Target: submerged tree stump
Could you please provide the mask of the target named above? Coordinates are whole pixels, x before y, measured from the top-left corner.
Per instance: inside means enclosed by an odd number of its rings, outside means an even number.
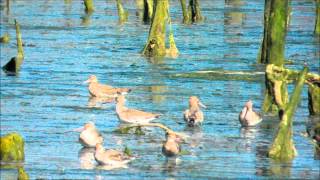
[[[0,161],[5,163],[20,162],[24,161],[24,141],[22,137],[22,136],[17,133],[11,133],[1,137],[0,138]]]
[[[270,7],[269,18],[267,18],[268,23],[266,35],[266,49],[262,48],[262,52],[265,51],[265,55],[266,59],[265,63],[269,64],[273,64],[277,66],[282,67],[284,63],[285,38],[287,30],[288,6],[289,5],[288,0],[271,0]],[[273,112],[277,111],[278,109],[282,109],[287,102],[287,90],[286,77],[277,76],[270,76],[270,71],[268,74],[268,68],[266,68],[266,87],[265,98],[263,104],[263,111],[268,112],[272,111]]]
[[[24,53],[22,45],[22,41],[20,29],[20,26],[16,20],[15,19],[16,33],[17,47],[17,55],[16,57],[12,57],[8,63],[1,68],[4,70],[5,74],[6,73],[10,75],[16,75],[19,70],[24,58]]]
[[[316,6],[316,19],[315,23],[314,32],[316,35],[320,35],[320,0],[315,0]]]
[[[189,4],[188,9],[186,5],[186,0],[180,0],[181,5],[183,14],[183,23],[186,24],[194,23],[203,21],[204,19],[204,18],[201,13],[200,7],[199,0],[189,0]]]
[[[143,50],[143,54],[146,56],[150,57],[165,56],[166,54],[165,40],[166,38],[166,25],[168,17],[168,0],[155,0],[155,7],[154,15],[152,19],[152,21],[149,32],[149,36],[146,44]]]
[[[93,0],[84,0],[85,10],[86,13],[92,13],[94,10],[94,5]]]
[[[8,43],[10,41],[10,37],[8,33],[6,33],[1,37],[0,38],[0,43]]]
[[[119,19],[119,23],[121,24],[127,22],[129,13],[128,12],[128,11],[124,9],[122,4],[121,0],[116,0],[118,13]]]
[[[143,18],[143,20],[145,23],[149,23],[151,21],[153,14],[154,4],[154,0],[144,0]]]
[[[309,84],[308,91],[308,107],[310,115],[320,115],[320,82],[317,84]]]
[[[283,161],[287,161],[293,159],[297,154],[293,141],[292,136],[293,132],[292,125],[292,118],[300,100],[300,96],[302,91],[305,79],[308,71],[308,67],[304,67],[300,74],[297,82],[291,97],[289,103],[286,104],[284,109],[279,112],[279,114],[281,121],[279,125],[279,128],[268,154],[270,158],[271,158]]]

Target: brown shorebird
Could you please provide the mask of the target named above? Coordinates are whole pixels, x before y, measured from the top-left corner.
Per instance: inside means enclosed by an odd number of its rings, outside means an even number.
[[[79,142],[85,147],[95,147],[97,143],[101,143],[103,142],[103,138],[99,131],[96,128],[93,122],[89,122],[85,124],[84,127],[75,130],[81,132],[79,138]]]
[[[116,98],[117,103],[116,106],[116,112],[119,120],[123,122],[130,123],[147,123],[161,116],[160,114],[155,114],[138,110],[134,109],[130,109],[126,107],[125,106],[125,97],[122,95],[120,95],[120,96]]]
[[[204,108],[206,108],[206,106],[202,104],[198,98],[199,97],[193,96],[192,95],[189,99],[189,109],[185,110],[184,115],[184,119],[188,124],[188,126],[192,126],[199,125],[203,122],[204,118],[203,112],[201,111],[200,106]]]
[[[96,161],[101,165],[107,165],[120,167],[125,165],[131,161],[134,160],[134,157],[129,156],[119,151],[111,149],[105,150],[101,143],[96,145],[96,150],[94,156]]]
[[[180,142],[181,144],[181,138],[175,134],[173,133],[168,133],[167,131],[166,136],[166,140],[163,144],[162,148],[162,152],[165,156],[170,157],[177,156],[181,151]]]
[[[116,88],[108,85],[100,84],[98,81],[97,77],[94,75],[90,75],[88,80],[87,80],[83,83],[88,83],[88,89],[91,96],[96,97],[116,97],[120,94],[126,94],[131,91],[131,89],[125,88]]]
[[[241,112],[240,112],[239,116],[239,120],[242,126],[246,127],[247,126],[254,126],[261,122],[262,120],[262,119],[261,115],[253,110],[253,104],[251,100],[249,100],[245,105]]]

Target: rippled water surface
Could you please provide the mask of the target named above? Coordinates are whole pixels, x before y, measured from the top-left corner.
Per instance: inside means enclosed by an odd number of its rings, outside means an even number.
[[[306,125],[311,119],[308,114],[307,105],[307,87],[303,92],[303,96],[294,118],[294,139],[299,155],[290,163],[283,164],[272,161],[266,155],[279,119],[267,116],[258,127],[247,129],[239,128],[238,115],[244,103],[249,99],[254,100],[256,109],[260,110],[263,99],[264,84],[263,67],[255,63],[263,31],[263,15],[264,1],[244,0],[223,1],[219,0],[201,0],[202,13],[206,18],[204,23],[183,26],[180,3],[178,0],[169,1],[175,40],[181,54],[177,59],[148,60],[139,54],[147,38],[149,26],[142,23],[133,0],[123,0],[125,8],[129,9],[129,22],[119,25],[115,1],[95,0],[96,10],[91,17],[85,17],[82,1],[74,0],[70,3],[54,0],[40,1],[16,0],[11,2],[11,11],[7,14],[4,1],[1,1],[1,35],[8,31],[11,37],[10,44],[1,44],[1,67],[16,53],[14,18],[20,21],[25,53],[25,59],[19,75],[15,77],[6,75],[1,71],[1,135],[15,131],[20,132],[25,139],[25,169],[31,178],[60,179],[134,179],[153,178],[157,179],[210,178],[260,178],[267,177],[278,178],[285,177],[302,179],[307,178],[318,179],[320,169],[320,161],[314,159],[314,149],[308,140],[298,134],[305,131]],[[163,131],[156,129],[147,129],[145,136],[131,135],[121,135],[113,132],[120,125],[116,116],[114,103],[100,104],[91,108],[86,86],[81,83],[91,74],[97,75],[101,82],[117,86],[129,87],[134,90],[128,96],[127,106],[164,114],[158,121],[175,130],[182,131],[192,136],[191,143],[181,145],[188,153],[179,157],[177,161],[167,160],[161,153],[161,144],[164,139]],[[307,61],[313,72],[319,72],[319,44],[313,34],[315,15],[315,6],[313,0],[293,0],[291,22],[287,36],[286,57],[295,63],[288,68],[301,69],[303,62]],[[77,133],[66,132],[81,126],[88,121],[93,121],[102,132],[105,139],[105,146],[109,148],[122,149],[127,145],[138,158],[130,164],[128,169],[104,170],[89,162],[84,162],[82,158],[90,158],[90,151],[81,150]],[[195,78],[177,78],[170,75],[208,69],[240,71],[248,71],[258,78],[254,81],[228,80],[229,79],[210,80]],[[188,97],[192,95],[197,95],[209,107],[204,110],[205,121],[202,127],[193,129],[187,128],[182,118],[182,112],[188,105]],[[2,170],[1,177],[14,179],[15,172]]]

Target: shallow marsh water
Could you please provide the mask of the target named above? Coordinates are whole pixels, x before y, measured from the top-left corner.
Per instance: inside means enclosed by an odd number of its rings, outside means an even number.
[[[25,59],[18,77],[7,76],[1,71],[1,135],[14,131],[21,133],[25,139],[25,169],[31,178],[60,179],[134,179],[153,178],[157,179],[222,178],[304,178],[319,179],[320,161],[314,159],[314,148],[307,139],[298,134],[306,131],[306,124],[313,119],[308,116],[307,103],[307,87],[304,88],[302,99],[294,118],[294,139],[299,155],[290,163],[276,163],[265,156],[271,142],[279,119],[267,116],[258,127],[246,129],[239,127],[238,115],[244,103],[250,98],[254,101],[256,110],[260,110],[263,99],[264,84],[263,67],[255,63],[263,31],[263,15],[264,1],[236,1],[201,0],[202,13],[206,18],[205,22],[194,25],[183,25],[180,4],[178,0],[171,1],[170,9],[175,40],[181,54],[177,59],[148,60],[139,54],[147,38],[149,26],[142,23],[140,18],[136,13],[135,1],[123,0],[125,8],[129,9],[129,22],[119,26],[115,1],[95,0],[96,10],[90,18],[85,18],[82,1],[74,0],[70,4],[55,0],[39,1],[16,0],[11,2],[10,13],[6,14],[5,2],[1,0],[1,35],[8,31],[12,39],[9,44],[1,44],[1,67],[16,53],[15,32],[13,23],[15,18],[20,22],[25,53]],[[113,103],[91,106],[86,86],[81,84],[91,74],[97,75],[101,82],[119,86],[130,87],[134,90],[128,96],[128,106],[164,114],[158,121],[177,131],[182,131],[192,136],[191,144],[183,144],[183,149],[189,152],[179,157],[178,161],[167,160],[161,153],[161,144],[164,139],[163,131],[156,129],[147,129],[144,136],[122,135],[112,132],[120,126],[115,113],[115,107]],[[315,15],[315,6],[312,0],[293,0],[291,21],[287,38],[286,57],[295,63],[287,66],[293,69],[301,69],[303,63],[307,60],[312,72],[319,72],[319,43],[313,35]],[[78,134],[66,132],[83,125],[86,121],[93,121],[103,134],[106,148],[124,149],[127,145],[138,158],[130,164],[128,169],[105,170],[82,160],[90,157],[90,152],[82,150],[78,141]],[[254,81],[220,79],[212,80],[193,78],[177,78],[172,75],[207,69],[251,72],[256,77]],[[192,95],[197,95],[208,108],[204,110],[205,121],[202,127],[193,129],[187,128],[182,119],[182,112],[188,105],[188,97]],[[1,170],[1,178],[14,179],[15,171]]]

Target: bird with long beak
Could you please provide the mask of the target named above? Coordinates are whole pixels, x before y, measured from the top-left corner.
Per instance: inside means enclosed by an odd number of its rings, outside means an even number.
[[[192,95],[189,99],[189,109],[185,110],[184,113],[184,120],[187,122],[188,126],[194,126],[199,125],[203,122],[204,118],[203,112],[201,111],[200,106],[204,108],[206,108],[206,106],[202,104],[198,98],[199,97],[193,96]]]
[[[178,155],[181,151],[180,143],[182,142],[182,139],[178,136],[176,134],[167,132],[166,135],[166,140],[163,144],[162,148],[162,152],[165,156],[169,157],[173,157]]]
[[[123,95],[121,95],[116,98],[116,112],[119,120],[126,123],[147,123],[161,116],[161,114],[156,114],[148,112],[146,112],[134,109],[130,109],[125,106],[126,99],[125,98]]]
[[[250,99],[245,105],[243,109],[242,110],[239,115],[239,119],[241,126],[245,127],[250,126],[254,126],[261,122],[262,120],[262,119],[261,115],[253,110],[253,103]]]
[[[101,134],[96,128],[93,122],[89,122],[85,124],[84,127],[79,128],[74,130],[74,131],[81,132],[79,136],[79,142],[85,147],[89,147],[87,148],[93,147],[93,148],[99,143],[103,143],[103,138]]]
[[[135,159],[136,158],[127,155],[120,151],[115,150],[111,149],[106,150],[102,145],[103,144],[96,144],[95,148],[95,152],[94,157],[97,162],[101,165],[107,165],[120,167],[125,165],[131,161]]]
[[[130,92],[131,90],[132,89],[124,88],[116,88],[108,85],[100,84],[98,81],[97,77],[94,75],[90,75],[88,81],[87,79],[84,83],[88,84],[88,89],[91,96],[96,97],[116,97],[120,94],[126,94]]]

